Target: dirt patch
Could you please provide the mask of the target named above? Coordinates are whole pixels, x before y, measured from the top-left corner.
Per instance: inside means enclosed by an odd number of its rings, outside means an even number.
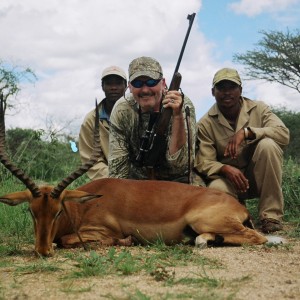
[[[89,276],[78,278],[69,277],[70,273],[77,270],[76,256],[90,254],[81,249],[57,250],[54,257],[46,259],[35,258],[31,250],[25,250],[19,256],[0,258],[0,299],[131,299],[244,299],[300,299],[300,240],[288,239],[288,243],[277,246],[231,247],[199,249],[193,248],[186,254],[195,257],[201,257],[209,263],[191,263],[175,266],[166,257],[166,265],[156,268],[156,277],[144,270],[128,275],[117,273],[103,276]],[[153,254],[152,250],[140,247],[131,247],[126,249],[132,254],[133,258],[142,254],[149,258]],[[108,249],[100,249],[95,252],[100,256],[106,254]],[[40,267],[45,263],[45,269]],[[125,248],[118,248],[118,252]],[[37,264],[40,268],[34,268]]]

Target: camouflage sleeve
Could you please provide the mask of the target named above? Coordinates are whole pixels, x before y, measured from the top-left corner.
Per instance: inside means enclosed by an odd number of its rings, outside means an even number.
[[[195,154],[196,128],[196,122],[195,109],[193,104],[189,98],[185,96],[184,99],[183,111],[184,119],[187,120],[186,115],[186,107],[188,107],[190,112],[189,123],[189,129],[185,121],[185,127],[187,139],[185,145],[174,154],[171,156],[167,150],[167,160],[171,170],[171,173],[177,174],[179,173],[184,174],[187,170],[187,166],[190,160],[191,167],[193,165]],[[170,139],[170,134],[169,137]]]
[[[129,154],[125,135],[126,129],[130,128],[130,119],[123,108],[122,104],[116,103],[111,114],[110,118],[110,122],[109,149],[108,165],[109,173],[109,177],[122,178],[128,178],[129,176],[130,163],[129,160]]]

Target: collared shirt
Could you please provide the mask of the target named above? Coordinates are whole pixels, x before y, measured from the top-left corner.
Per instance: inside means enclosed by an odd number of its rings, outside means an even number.
[[[147,168],[138,164],[136,159],[139,153],[141,139],[148,126],[150,115],[149,113],[140,114],[138,105],[131,94],[118,100],[114,107],[110,117],[111,125],[110,130],[109,153],[109,177],[140,179],[148,179],[148,172]],[[189,152],[188,142],[173,155],[170,155],[168,150],[162,154],[162,160],[160,166],[155,169],[155,178],[159,180],[176,180],[187,175],[188,169],[189,155],[191,155],[191,164],[194,160],[195,138],[195,127],[196,123],[194,106],[188,97],[184,97],[183,113],[185,118],[185,108],[187,105],[190,109],[191,139],[191,152]],[[167,138],[167,142],[169,142],[172,127],[170,122]],[[187,133],[187,127],[185,123],[185,129]]]
[[[110,115],[108,114],[107,113],[103,104],[103,100],[105,100],[104,98],[101,102],[101,105],[99,107],[99,119],[102,120],[106,120],[109,124],[110,119]]]
[[[91,180],[95,180],[100,178],[104,178],[108,177],[108,160],[109,126],[109,117],[104,109],[104,103],[105,99],[103,99],[98,106],[100,114],[99,113],[100,120],[99,124],[100,142],[101,151],[100,156],[97,163],[86,173]],[[94,137],[95,117],[95,108],[85,116],[85,117],[80,129],[79,140],[79,151],[82,164],[86,163],[90,158],[92,154],[93,150]]]
[[[206,114],[202,117],[198,123],[197,142],[200,147],[195,159],[195,168],[201,173],[211,178],[219,173],[224,164],[233,166],[239,169],[244,169],[248,164],[251,157],[250,150],[250,145],[266,137],[271,138],[282,148],[289,144],[289,130],[284,124],[271,110],[263,101],[254,101],[241,96],[241,110],[234,130],[230,125],[215,103]],[[241,129],[248,126],[256,136],[254,140],[245,140],[240,146],[240,152],[236,160],[229,157],[224,157],[224,152],[230,138]]]

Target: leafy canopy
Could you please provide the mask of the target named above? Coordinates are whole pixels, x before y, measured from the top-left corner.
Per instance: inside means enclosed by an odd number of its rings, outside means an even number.
[[[291,32],[287,29],[286,33],[278,31],[272,31],[268,32],[264,31],[259,32],[264,36],[257,44],[257,47],[251,51],[247,51],[246,54],[236,54],[233,56],[233,60],[238,63],[245,65],[246,74],[249,78],[247,79],[262,79],[271,82],[276,82],[296,90],[300,93],[300,32],[298,29],[293,32]]]

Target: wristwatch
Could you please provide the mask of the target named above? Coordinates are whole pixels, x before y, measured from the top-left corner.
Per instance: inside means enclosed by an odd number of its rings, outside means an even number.
[[[255,134],[251,129],[250,127],[246,127],[244,128],[245,140],[251,140],[255,138]],[[251,132],[251,137],[250,135]]]
[[[246,127],[244,128],[244,132],[245,140],[246,140],[250,138],[249,136],[249,132],[251,131],[250,127]]]

